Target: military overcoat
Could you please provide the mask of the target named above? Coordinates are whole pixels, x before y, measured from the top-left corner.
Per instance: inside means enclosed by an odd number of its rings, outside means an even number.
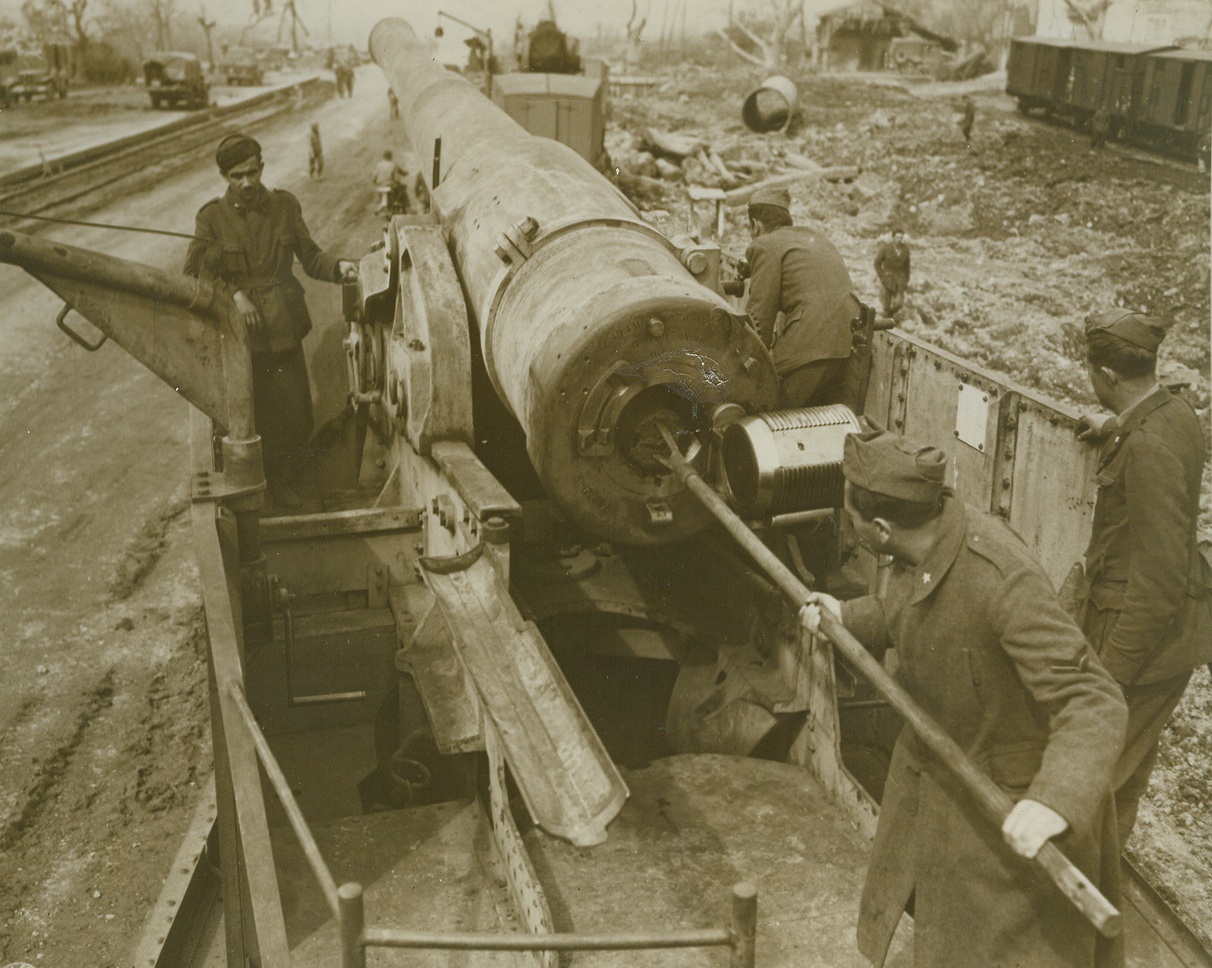
[[[852,344],[852,322],[858,318],[862,306],[854,295],[850,275],[838,251],[823,235],[805,226],[783,226],[753,239],[746,256],[751,271],[747,312],[764,343],[771,348],[778,375],[783,376],[802,366],[820,360],[849,358]],[[784,320],[776,333],[776,321],[781,311]]]
[[[903,292],[907,289],[911,270],[911,255],[908,245],[903,243],[899,246],[894,242],[889,241],[880,245],[874,262],[874,267],[883,286],[891,292]]]
[[[1118,854],[1109,784],[1124,734],[1127,710],[1120,690],[1099,663],[1026,547],[1000,519],[967,510],[957,499],[948,498],[936,542],[918,566],[896,566],[886,595],[861,598],[843,604],[843,623],[874,651],[896,647],[896,678],[957,743],[1015,801],[1027,796],[1056,810],[1071,826],[1056,842],[1115,904],[1118,900]],[[897,922],[912,897],[915,963],[938,968],[1122,965],[1122,947],[1098,939],[1094,930],[1028,862],[1011,853],[997,824],[985,817],[908,726],[897,740],[882,800],[877,831],[861,904],[857,938],[860,949],[875,965],[882,965]]]
[[[249,296],[262,314],[262,330],[249,336],[252,353],[281,353],[297,345],[312,328],[303,289],[291,270],[296,256],[308,276],[330,282],[338,281],[337,257],[321,250],[308,231],[297,198],[287,191],[263,189],[252,203],[245,205],[231,188],[224,195],[205,204],[196,214],[195,237],[187,251],[185,273],[209,280],[217,280]]]
[[[1090,543],[1085,554],[1085,572],[1089,585],[1085,617],[1086,631],[1103,630],[1093,643],[1107,669],[1124,685],[1147,685],[1184,674],[1212,659],[1212,576],[1196,545],[1201,479],[1206,456],[1203,432],[1191,405],[1161,386],[1131,410],[1102,448],[1096,482],[1098,488]]]

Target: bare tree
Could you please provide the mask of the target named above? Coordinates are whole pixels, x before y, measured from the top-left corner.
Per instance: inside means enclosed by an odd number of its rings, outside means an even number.
[[[301,29],[304,35],[309,35],[308,29],[296,9],[295,0],[287,0],[283,6],[278,28],[278,39],[280,43],[284,26],[289,19],[290,25],[291,45],[296,54],[299,50],[299,33]],[[264,0],[266,9],[270,9],[271,0]]]
[[[1082,27],[1087,33],[1090,40],[1101,40],[1106,12],[1115,0],[1063,0],[1070,21]]]
[[[31,30],[45,42],[55,35],[68,36],[81,55],[86,51],[91,39],[86,20],[89,0],[25,0],[22,6],[22,12]]]
[[[750,25],[735,18],[731,18],[727,28],[717,30],[718,34],[726,40],[734,52],[744,60],[768,70],[780,69],[786,59],[787,38],[796,21],[803,17],[804,0],[767,0],[765,14],[745,18]],[[756,32],[764,28],[764,37]]]
[[[637,0],[632,0],[630,15],[626,25],[627,46],[624,56],[624,62],[628,70],[634,70],[639,67],[641,36],[647,22],[647,13],[637,21]]]
[[[216,25],[216,21],[207,19],[205,6],[200,4],[200,11],[197,21],[204,33],[206,42],[208,63],[213,70],[215,66],[215,62],[212,32]]]

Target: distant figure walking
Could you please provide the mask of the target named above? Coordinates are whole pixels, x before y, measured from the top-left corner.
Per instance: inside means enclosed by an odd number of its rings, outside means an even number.
[[[975,105],[970,95],[965,95],[961,107],[961,116],[959,124],[966,145],[970,144],[971,135],[974,124],[976,110]]]
[[[394,90],[389,87],[387,93],[389,104],[389,115],[391,120],[400,120],[399,102]]]
[[[310,126],[309,143],[309,159],[308,163],[309,177],[321,177],[323,172],[324,164],[322,142],[318,122],[312,122]]]
[[[910,254],[903,229],[897,227],[892,230],[891,241],[880,244],[875,259],[874,266],[880,281],[882,310],[885,316],[892,316],[902,308],[907,290],[910,273]]]
[[[1105,143],[1110,132],[1110,116],[1106,106],[1100,106],[1091,117],[1089,124],[1090,134],[1090,144],[1092,149],[1101,149]]]

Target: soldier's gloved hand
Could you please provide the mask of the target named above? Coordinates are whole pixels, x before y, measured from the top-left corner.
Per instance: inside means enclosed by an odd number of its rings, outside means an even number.
[[[1017,854],[1028,859],[1034,858],[1046,841],[1064,832],[1069,826],[1064,817],[1042,803],[1029,799],[1021,799],[1013,808],[1003,823],[1002,830],[1005,840]]]
[[[1106,439],[1115,428],[1117,421],[1115,416],[1099,415],[1081,415],[1076,427],[1076,434],[1079,440],[1093,442],[1100,442]]]
[[[249,335],[254,336],[259,334],[262,322],[259,311],[251,298],[241,291],[236,291],[233,295],[233,301]]]
[[[353,282],[357,280],[358,276],[358,268],[355,262],[348,260],[338,260],[337,265],[338,276],[341,282]]]

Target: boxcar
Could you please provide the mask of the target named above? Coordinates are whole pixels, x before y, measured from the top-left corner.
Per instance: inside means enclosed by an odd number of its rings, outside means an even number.
[[[1020,112],[1025,113],[1033,109],[1049,109],[1063,97],[1063,90],[1058,87],[1064,84],[1069,74],[1072,56],[1071,45],[1065,41],[1047,38],[1012,39],[1007,69],[1007,93],[1017,98]]]
[[[1114,138],[1148,147],[1159,147],[1192,156],[1201,136],[1212,126],[1212,52],[1165,46],[1099,42],[1080,42],[1035,37],[1012,40],[1007,70],[1007,93],[1017,98],[1020,113],[1042,110],[1046,115],[1084,127],[1100,105],[1108,109]]]
[[[1212,127],[1212,51],[1174,49],[1154,53],[1143,59],[1142,95],[1133,105],[1131,140],[1158,144],[1187,153],[1194,151],[1200,137]]]

